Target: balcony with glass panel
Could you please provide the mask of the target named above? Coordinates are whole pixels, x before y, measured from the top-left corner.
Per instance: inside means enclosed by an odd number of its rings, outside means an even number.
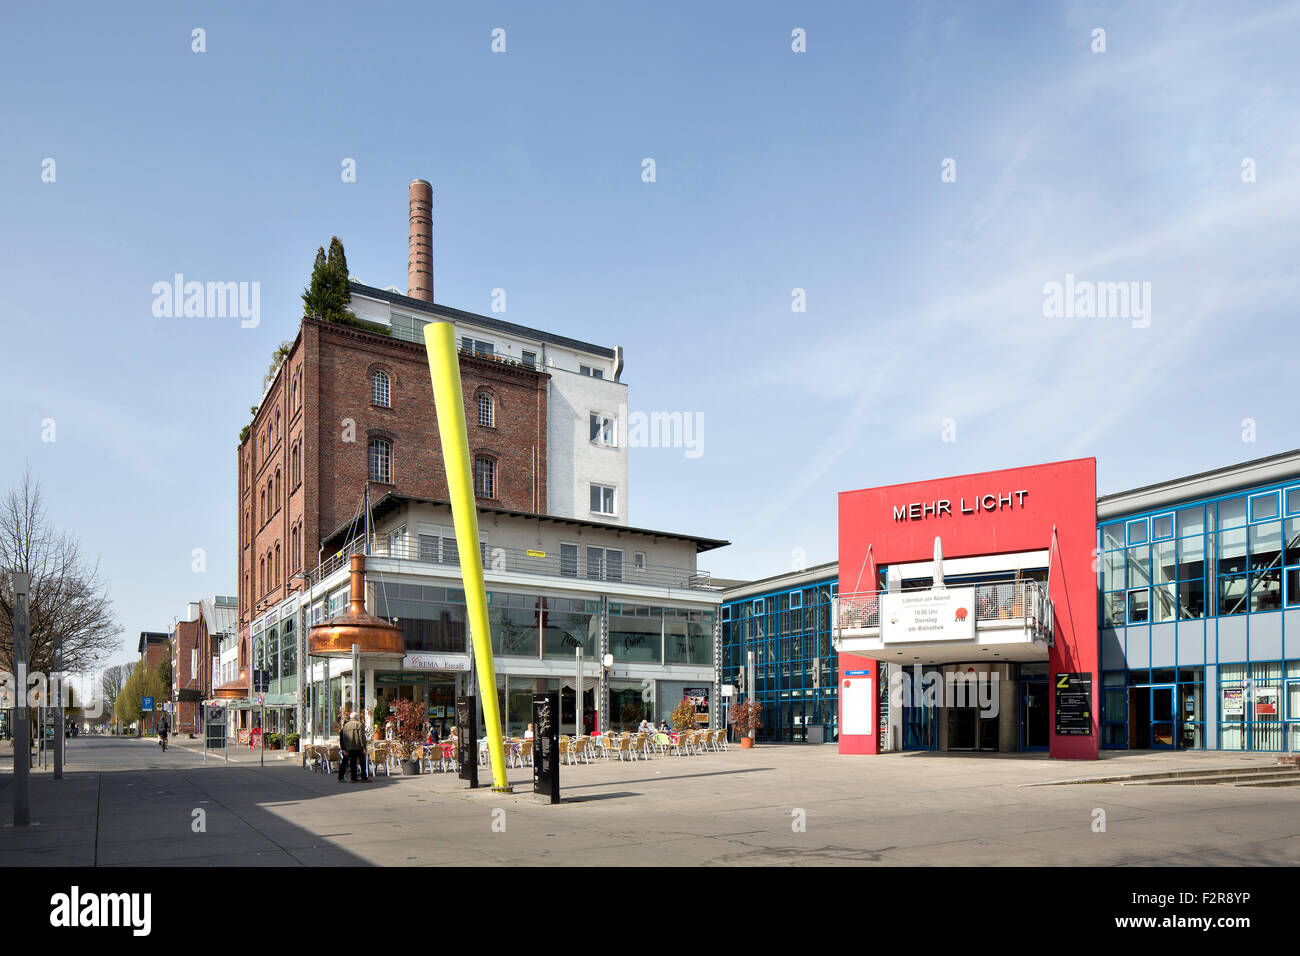
[[[882,661],[920,662],[937,664],[983,660],[1012,661],[1045,661],[1054,636],[1053,604],[1040,583],[1033,580],[958,587],[905,589],[893,592],[864,592],[840,594],[832,600],[833,632],[836,650]],[[909,598],[918,598],[927,606],[936,606],[945,619],[932,625],[938,639],[926,639],[927,624],[918,629],[906,608]]]

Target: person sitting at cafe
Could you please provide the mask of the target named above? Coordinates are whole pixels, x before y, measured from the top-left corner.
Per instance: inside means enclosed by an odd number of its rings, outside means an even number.
[[[534,732],[532,723],[528,723],[524,734],[523,739],[528,740],[534,739]]]

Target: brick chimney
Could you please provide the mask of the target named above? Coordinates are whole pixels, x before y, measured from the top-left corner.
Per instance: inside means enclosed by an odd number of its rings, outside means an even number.
[[[432,187],[427,181],[416,179],[409,186],[409,247],[408,270],[408,297],[433,303],[432,224]]]

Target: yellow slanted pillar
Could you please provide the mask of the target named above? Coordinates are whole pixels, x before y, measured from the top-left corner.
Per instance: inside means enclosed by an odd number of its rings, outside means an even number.
[[[465,411],[453,324],[447,322],[431,322],[423,329],[431,375],[441,444],[445,463],[479,686],[492,770],[493,792],[511,792],[507,778],[480,548],[476,506],[466,426]]]

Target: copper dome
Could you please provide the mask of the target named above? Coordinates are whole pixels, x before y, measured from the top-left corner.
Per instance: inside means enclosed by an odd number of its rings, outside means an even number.
[[[404,638],[401,628],[369,613],[364,608],[365,555],[353,554],[350,559],[351,597],[348,609],[309,630],[308,653],[313,656],[350,657],[354,643],[362,655],[401,658],[405,656]]]

